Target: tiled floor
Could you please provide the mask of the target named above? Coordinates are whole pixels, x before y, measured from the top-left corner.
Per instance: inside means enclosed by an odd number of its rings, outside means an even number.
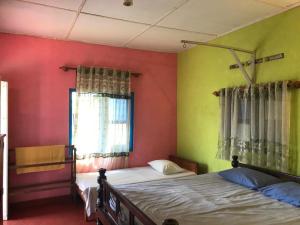
[[[11,216],[11,220],[4,222],[4,225],[93,225],[97,223],[93,222],[85,222],[83,214],[83,204],[79,202],[75,203],[69,198],[59,198],[61,199],[51,200],[53,201],[34,204],[28,204],[28,207],[24,204],[16,205],[10,210]]]

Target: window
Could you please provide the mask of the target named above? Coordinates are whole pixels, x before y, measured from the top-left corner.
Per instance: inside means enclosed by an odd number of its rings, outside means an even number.
[[[129,151],[133,151],[133,135],[134,117],[133,119],[134,111],[134,93],[131,93],[130,100],[126,99],[112,98],[105,97],[95,94],[84,94],[80,96],[81,106],[79,110],[77,107],[77,94],[75,89],[70,89],[69,96],[69,144],[75,144],[79,153],[84,151],[85,154],[91,153],[90,154],[102,156],[109,156],[114,153],[123,153],[125,148],[128,152],[128,137],[129,139]],[[77,122],[77,127],[75,127],[75,119]]]

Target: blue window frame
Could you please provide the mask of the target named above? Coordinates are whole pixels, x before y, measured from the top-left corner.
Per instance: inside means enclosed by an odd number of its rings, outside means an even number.
[[[131,152],[133,151],[134,135],[134,92],[131,92],[130,103],[130,132],[129,151]],[[69,145],[72,145],[72,137],[73,121],[73,117],[72,119],[73,113],[72,107],[73,103],[73,99],[76,92],[76,89],[74,88],[70,88],[69,91]],[[128,118],[127,115],[118,115],[116,118],[116,122],[124,121],[124,118]],[[119,99],[115,99],[115,101],[120,101],[120,104],[122,104],[121,100]]]

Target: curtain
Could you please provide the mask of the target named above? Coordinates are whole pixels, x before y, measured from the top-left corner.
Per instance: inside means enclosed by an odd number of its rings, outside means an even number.
[[[113,169],[127,167],[127,157],[129,153],[130,131],[130,72],[101,68],[95,68],[79,67],[77,70],[76,95],[76,99],[73,104],[74,114],[73,132],[72,141],[77,149],[77,159],[83,159],[78,163],[79,167],[79,171],[93,170],[99,168],[100,165],[109,169]]]
[[[102,96],[105,96],[113,98],[123,98],[128,99],[130,96],[130,72],[117,70],[106,68],[97,68],[93,67],[89,68],[80,66],[77,68],[77,72],[76,91],[79,93],[85,93],[98,94]]]
[[[112,170],[126,168],[128,167],[128,157],[126,156],[121,156],[117,157],[93,157],[82,159],[77,161],[76,168],[77,173],[84,173],[93,172],[97,171],[101,166],[101,168],[105,168],[108,170]]]
[[[290,91],[287,86],[287,82],[283,82],[269,83],[265,85],[252,85],[246,88],[227,88],[220,91],[221,124],[219,133],[218,158],[228,160],[234,155],[238,155],[241,162],[261,167],[278,170],[284,172],[290,172],[292,167],[293,159],[289,146],[290,116],[290,104],[291,100]]]

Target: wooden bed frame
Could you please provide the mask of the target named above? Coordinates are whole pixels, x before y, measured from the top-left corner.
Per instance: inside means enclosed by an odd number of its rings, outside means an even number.
[[[170,155],[169,158],[169,160],[175,163],[185,169],[196,173],[197,174],[201,173],[200,172],[199,166],[196,162],[184,159],[176,156]],[[96,221],[97,216],[96,213],[93,213],[89,216],[87,216],[86,211],[84,208],[84,217],[86,221]],[[83,192],[79,189],[78,185],[75,182],[75,189],[77,193],[77,196],[79,196],[83,203],[86,204],[83,196]]]
[[[110,185],[106,180],[105,169],[99,169],[99,175],[97,181],[99,185],[98,189],[97,208],[96,216],[97,218],[97,225],[118,225],[118,215],[120,211],[120,206],[121,202],[128,210],[129,212],[129,225],[134,225],[134,219],[136,218],[144,225],[159,225],[161,224],[156,224],[136,206],[121,193]],[[300,177],[280,172],[254,166],[241,163],[238,160],[238,156],[233,156],[232,165],[233,168],[242,167],[248,168],[263,172],[287,181],[292,181],[300,183]],[[175,219],[170,218],[166,218],[162,225],[180,225]],[[116,201],[116,210],[111,209],[109,201],[111,194],[115,197]],[[177,163],[181,166],[183,166],[180,159],[176,158],[178,159]]]
[[[157,225],[153,221],[138,208],[125,197],[117,190],[112,187],[106,180],[106,169],[99,169],[99,175],[97,181],[99,185],[98,190],[97,206],[97,210],[96,215],[97,225],[118,225],[118,215],[120,211],[120,202],[128,209],[129,213],[129,225],[133,225],[135,216],[143,225]],[[196,162],[188,160],[175,156],[169,156],[169,160],[174,162],[178,165],[183,168],[194,172],[198,175],[200,173],[199,168],[199,164]],[[116,211],[112,210],[109,203],[109,199],[110,193],[116,197]],[[167,218],[163,223],[163,225],[178,225],[177,221],[171,218]]]

